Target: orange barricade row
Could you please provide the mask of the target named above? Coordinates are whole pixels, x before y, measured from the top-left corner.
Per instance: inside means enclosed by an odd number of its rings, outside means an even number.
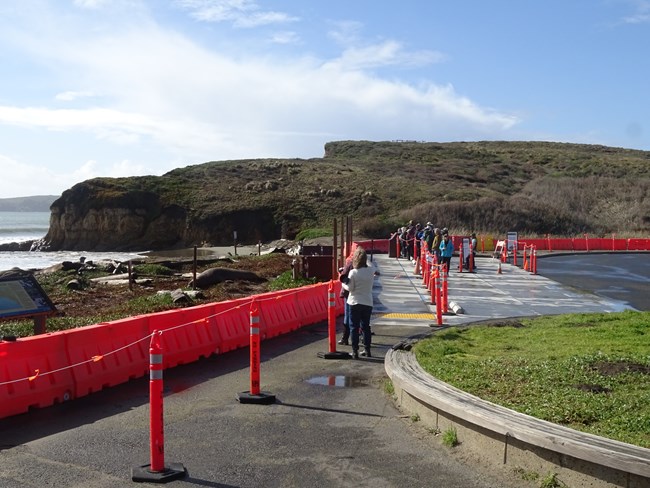
[[[214,352],[221,353],[248,346],[250,341],[249,334],[249,313],[250,299],[237,299],[214,304],[213,312],[213,316],[209,318],[209,323],[216,331],[218,338],[216,348]]]
[[[66,368],[68,361],[66,356],[65,337],[60,333],[53,333],[21,339],[14,342],[0,342],[0,418],[27,412],[30,407],[44,407],[70,399],[74,393],[74,383],[71,370]]]
[[[74,397],[78,398],[107,387],[114,386],[145,375],[148,369],[148,340],[144,340],[149,334],[144,315],[131,318],[60,332],[66,342],[64,348],[67,354],[67,364],[73,365],[71,372],[74,382]]]

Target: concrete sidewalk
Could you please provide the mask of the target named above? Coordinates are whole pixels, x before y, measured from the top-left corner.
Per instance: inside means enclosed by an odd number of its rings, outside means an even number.
[[[248,350],[235,351],[165,371],[165,415],[166,463],[181,462],[190,473],[184,480],[174,481],[169,486],[244,487],[331,486],[500,488],[530,486],[512,472],[482,468],[461,446],[452,450],[443,447],[437,435],[420,427],[417,421],[401,415],[383,389],[384,378],[383,357],[387,349],[406,338],[435,330],[433,311],[419,277],[413,277],[411,264],[379,254],[372,260],[379,273],[375,286],[373,358],[358,360],[324,360],[316,355],[327,350],[326,324],[320,324],[262,343],[262,389],[277,395],[278,401],[271,406],[238,404],[236,394],[249,389]],[[72,402],[0,421],[0,485],[4,488],[31,487],[107,487],[139,486],[131,481],[131,468],[149,462],[148,380],[144,378]],[[445,317],[445,324],[454,325],[492,318],[553,313],[620,310],[621,304],[568,290],[551,281],[504,265],[502,274],[496,274],[496,262],[479,259],[477,274],[451,272],[449,287],[450,299],[458,302],[467,312],[463,315]]]

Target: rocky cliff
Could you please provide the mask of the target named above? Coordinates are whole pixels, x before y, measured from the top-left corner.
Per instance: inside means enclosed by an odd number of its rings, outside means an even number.
[[[532,142],[433,143],[344,141],[326,144],[324,159],[265,159],[212,162],[176,169],[162,176],[123,178],[97,178],[80,183],[63,193],[51,206],[50,229],[40,248],[51,250],[151,250],[207,245],[232,245],[235,230],[240,244],[294,237],[299,230],[312,227],[331,228],[332,218],[352,215],[357,223],[372,223],[377,235],[385,235],[407,219],[433,220],[446,226],[479,231],[515,231],[563,235],[582,232],[650,231],[650,180],[647,174],[650,152],[584,145]],[[620,209],[608,216],[606,209]]]

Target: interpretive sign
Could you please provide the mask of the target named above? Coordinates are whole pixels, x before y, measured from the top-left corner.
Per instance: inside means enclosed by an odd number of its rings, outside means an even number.
[[[516,232],[508,232],[507,235],[507,246],[508,252],[511,252],[518,249],[518,233]]]
[[[56,308],[50,300],[33,275],[27,273],[23,274],[12,273],[0,276],[0,320],[12,319],[26,317],[33,317],[41,315],[51,315],[56,313]]]

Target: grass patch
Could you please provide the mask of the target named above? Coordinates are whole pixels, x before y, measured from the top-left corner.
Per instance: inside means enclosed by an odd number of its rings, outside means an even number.
[[[565,488],[568,486],[561,481],[557,479],[557,473],[550,473],[541,480],[540,484],[540,488]]]
[[[311,228],[309,229],[305,229],[301,231],[296,235],[295,240],[301,241],[299,240],[313,239],[323,237],[332,237],[333,233],[332,229],[318,228]]]
[[[458,443],[457,431],[455,427],[451,427],[445,431],[442,435],[442,441],[443,445],[451,448],[457,446],[459,442]]]
[[[650,312],[626,312],[611,314],[576,314],[452,329],[445,331],[417,344],[414,349],[421,366],[433,376],[479,397],[529,415],[582,431],[644,447],[650,448],[650,339]]]
[[[284,272],[276,278],[269,283],[269,290],[272,291],[295,288],[312,284],[316,284],[316,278],[311,278],[307,279],[300,277],[293,279],[293,274],[292,269]]]
[[[393,382],[389,378],[385,378],[383,381],[383,389],[386,394],[392,397],[394,397],[395,393],[395,390]]]

